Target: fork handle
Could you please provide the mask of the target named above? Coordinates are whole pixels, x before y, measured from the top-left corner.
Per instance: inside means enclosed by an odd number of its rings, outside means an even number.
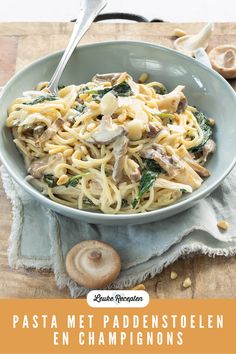
[[[89,28],[93,21],[96,17],[107,4],[107,0],[81,0],[80,5],[80,9],[79,14],[77,19],[70,39],[67,47],[64,52],[62,57],[56,69],[54,74],[51,79],[48,87],[52,94],[57,95],[58,91],[58,84],[62,74],[68,62],[78,43],[83,36]]]

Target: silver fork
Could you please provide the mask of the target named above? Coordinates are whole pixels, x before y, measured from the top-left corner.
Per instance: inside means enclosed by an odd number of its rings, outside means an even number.
[[[49,83],[48,87],[50,91],[53,95],[58,95],[58,84],[62,74],[69,60],[77,45],[80,40],[89,28],[93,21],[96,17],[107,4],[107,0],[80,0],[80,11],[77,19],[69,42],[67,48],[66,48],[62,57]]]

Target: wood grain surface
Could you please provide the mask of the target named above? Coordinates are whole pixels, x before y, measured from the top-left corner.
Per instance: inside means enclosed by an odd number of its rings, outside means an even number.
[[[182,259],[177,261],[154,278],[146,281],[145,286],[151,296],[159,298],[236,298],[236,257],[227,258],[223,257],[210,258],[206,256],[197,255],[189,259]],[[72,29],[73,24],[67,23],[1,23],[0,28],[0,85],[4,85],[13,73],[38,58],[58,50],[65,48]],[[52,272],[48,271],[37,271],[33,269],[21,269],[13,270],[8,266],[7,255],[11,225],[11,206],[0,184],[0,298],[64,298],[69,297],[68,289],[59,290],[56,286]],[[176,27],[185,29],[187,33],[195,33],[202,27],[202,23],[184,24],[165,23],[139,24],[111,24],[99,23],[92,26],[83,39],[82,43],[89,43],[102,41],[123,39],[128,40],[141,40],[173,47],[173,31]],[[236,44],[236,23],[216,24],[214,34],[210,40],[209,49],[217,45],[229,43]],[[187,289],[182,288],[182,282],[186,277],[190,277],[193,285]],[[170,271],[178,272],[177,280],[170,280]],[[236,88],[235,80],[230,83]]]

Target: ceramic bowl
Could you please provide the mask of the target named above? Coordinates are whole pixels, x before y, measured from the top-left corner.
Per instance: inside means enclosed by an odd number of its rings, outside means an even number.
[[[210,194],[222,181],[233,167],[236,161],[236,120],[234,116],[236,111],[236,96],[232,88],[220,75],[191,58],[170,49],[149,43],[128,41],[115,41],[81,46],[76,50],[71,58],[61,79],[61,84],[77,84],[89,81],[95,73],[127,71],[136,81],[141,73],[148,72],[151,80],[159,81],[165,84],[168,90],[173,90],[178,84],[185,85],[185,92],[191,105],[196,106],[210,117],[214,117],[216,124],[214,138],[217,144],[217,151],[209,160],[207,167],[211,172],[211,176],[207,178],[199,189],[184,197],[174,204],[157,210],[140,214],[111,215],[98,212],[92,212],[75,209],[58,204],[50,200],[25,181],[26,171],[22,158],[13,142],[10,130],[5,127],[5,122],[7,114],[7,108],[13,99],[21,95],[24,90],[32,89],[39,81],[49,81],[61,57],[62,52],[55,53],[36,61],[19,72],[10,80],[4,88],[0,100],[0,157],[12,178],[24,189],[45,206],[52,209],[61,214],[95,224],[134,224],[152,222],[166,218],[192,207],[196,202]]]

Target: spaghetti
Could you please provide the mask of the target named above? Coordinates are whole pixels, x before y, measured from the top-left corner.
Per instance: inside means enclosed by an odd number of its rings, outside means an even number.
[[[189,105],[183,92],[184,86],[178,86],[168,94],[163,84],[158,82],[144,83],[137,83],[126,73],[96,74],[90,83],[60,87],[57,96],[53,96],[49,91],[46,83],[40,83],[34,91],[25,91],[22,97],[15,99],[9,109],[6,124],[12,131],[15,144],[23,156],[28,173],[26,180],[54,201],[75,208],[90,210],[99,210],[105,213],[138,213],[157,209],[174,203],[185,193],[190,193],[201,186],[204,178],[209,176],[209,171],[203,166],[209,153],[214,152],[215,145],[212,139],[212,121],[208,120],[205,115]]]

